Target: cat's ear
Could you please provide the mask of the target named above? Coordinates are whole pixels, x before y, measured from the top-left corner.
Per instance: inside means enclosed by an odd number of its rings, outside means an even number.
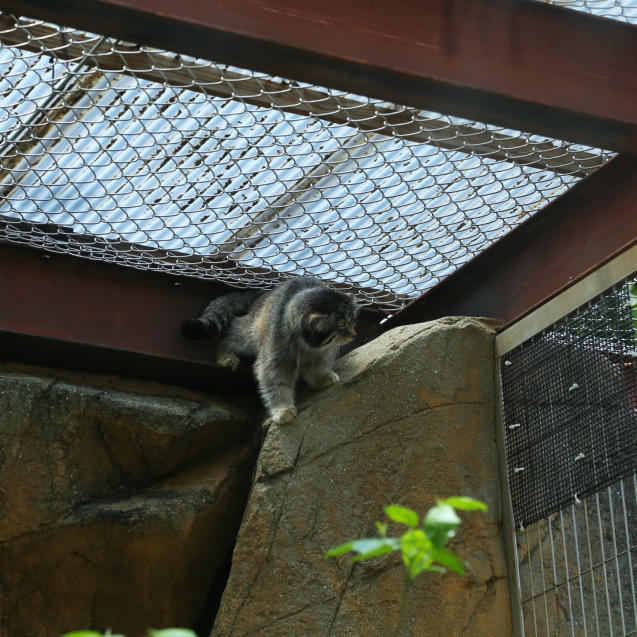
[[[360,310],[360,306],[357,298],[355,294],[356,293],[345,293],[345,294],[350,300],[353,306],[355,312],[356,314]]]
[[[318,332],[322,331],[325,325],[325,320],[328,315],[321,313],[312,311],[306,313],[305,318],[306,324],[308,328],[312,331]]]

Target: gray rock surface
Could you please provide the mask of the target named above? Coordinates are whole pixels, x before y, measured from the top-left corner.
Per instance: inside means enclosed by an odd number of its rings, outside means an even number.
[[[493,324],[475,319],[449,318],[429,323],[397,328],[340,359],[338,366],[341,382],[301,402],[298,417],[289,424],[269,428],[258,462],[257,473],[234,552],[230,576],[212,637],[269,636],[384,636],[393,634],[403,582],[403,566],[396,554],[352,566],[348,557],[324,560],[324,551],[346,540],[376,535],[374,524],[389,503],[402,504],[423,513],[441,496],[470,495],[489,503],[490,514],[466,513],[460,532],[449,547],[472,564],[468,576],[424,574],[415,583],[409,601],[407,635],[493,637],[511,633],[508,587],[502,532],[494,413]]]
[[[251,481],[254,458],[251,440],[255,414],[241,405],[174,388],[150,384],[128,388],[128,382],[102,378],[103,386],[52,371],[18,372],[7,367],[0,369],[0,618],[1,637],[58,637],[63,631],[91,628],[102,630],[111,627],[131,637],[144,635],[148,627],[192,626],[201,611],[207,594],[234,541]]]

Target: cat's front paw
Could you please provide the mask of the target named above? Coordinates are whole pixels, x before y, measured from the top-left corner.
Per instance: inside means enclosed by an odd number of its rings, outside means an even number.
[[[240,359],[236,355],[230,354],[224,354],[217,359],[217,364],[223,367],[225,367],[233,371],[236,371],[240,363]]]
[[[315,380],[314,388],[318,389],[322,389],[330,386],[338,382],[340,379],[337,373],[331,370],[320,376]]]
[[[275,411],[272,415],[270,419],[272,423],[279,425],[287,423],[294,419],[297,414],[297,409],[293,405],[288,407],[282,408]]]

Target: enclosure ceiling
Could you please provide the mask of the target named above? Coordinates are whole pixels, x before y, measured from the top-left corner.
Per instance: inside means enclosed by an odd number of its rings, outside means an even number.
[[[311,274],[356,290],[364,302],[391,310],[418,296],[515,227],[610,157],[607,151],[420,110],[143,47],[42,22],[0,14],[0,238],[123,265],[221,281],[240,287],[269,285],[290,275]],[[574,2],[574,6],[635,21],[637,3]]]
[[[547,0],[547,3],[566,8],[576,10],[606,18],[626,22],[632,24],[637,24],[637,0]]]

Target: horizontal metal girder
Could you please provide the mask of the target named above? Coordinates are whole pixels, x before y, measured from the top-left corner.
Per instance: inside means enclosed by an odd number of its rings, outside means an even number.
[[[637,243],[637,158],[619,156],[582,181],[494,244],[384,323],[383,329],[430,320],[449,315],[483,316],[497,319],[506,325],[512,324],[613,258]]]
[[[54,3],[31,0],[0,0],[0,9],[141,43],[415,107],[428,109],[631,154],[637,152],[637,31],[633,26],[530,0],[405,0],[398,5],[382,0],[326,0],[320,3],[308,0],[209,0],[60,0]]]
[[[199,314],[209,299],[223,291],[225,286],[192,280],[185,282],[172,276],[134,270],[63,255],[44,253],[37,250],[0,242],[0,359],[11,360],[109,373],[132,373],[143,377],[180,382],[178,378],[164,378],[164,373],[186,377],[185,363],[212,384],[225,376],[213,370],[211,348],[182,340],[179,333],[182,320]]]
[[[254,385],[248,365],[233,373],[214,364],[213,341],[186,341],[181,335],[181,324],[186,319],[198,316],[211,299],[231,289],[213,282],[138,270],[61,254],[53,254],[0,241],[0,359],[88,371],[128,375],[217,391],[243,392]],[[378,324],[383,314],[366,309],[359,320],[357,345],[378,336]]]

